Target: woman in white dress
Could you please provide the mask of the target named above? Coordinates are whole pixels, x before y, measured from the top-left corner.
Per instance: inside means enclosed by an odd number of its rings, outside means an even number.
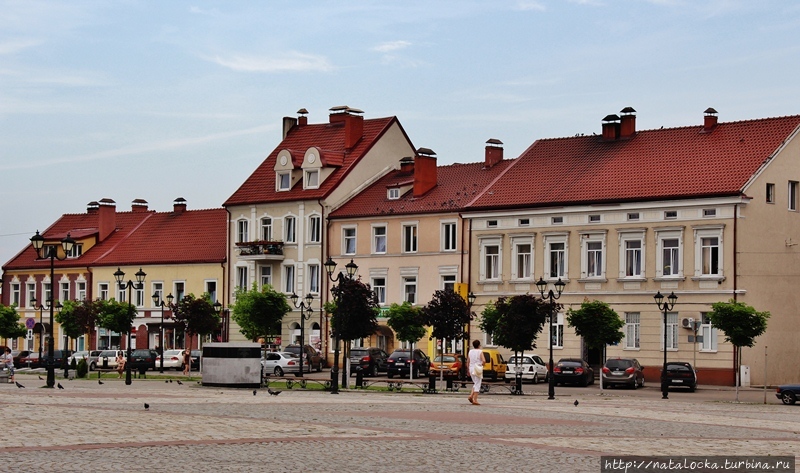
[[[480,405],[478,402],[478,395],[480,391],[483,372],[483,367],[484,359],[482,350],[480,348],[481,345],[479,340],[475,340],[472,342],[473,348],[469,352],[467,358],[467,370],[471,377],[473,384],[473,388],[468,400],[474,405]]]

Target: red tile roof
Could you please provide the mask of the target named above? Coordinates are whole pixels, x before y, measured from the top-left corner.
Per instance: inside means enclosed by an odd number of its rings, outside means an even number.
[[[60,268],[99,266],[162,264],[189,264],[225,262],[227,254],[227,211],[223,209],[190,210],[180,213],[147,211],[129,212],[116,212],[115,231],[107,238],[86,251],[80,257],[63,261],[56,260],[54,266]],[[69,233],[74,239],[86,237],[98,232],[99,214],[80,214],[65,214],[42,233],[46,244],[58,241]],[[36,269],[46,269],[50,267],[50,259],[37,259],[33,245],[29,245],[3,266],[3,270]]]
[[[398,200],[388,200],[387,195],[387,188],[403,185],[413,184],[413,172],[393,171],[328,215],[330,219],[337,219],[372,216],[418,214],[425,213],[456,212],[462,209],[479,194],[481,189],[502,173],[513,161],[504,160],[489,168],[484,168],[484,162],[459,164],[437,167],[437,186],[421,196],[414,199],[411,189]]]
[[[478,209],[585,204],[607,202],[656,200],[733,195],[739,195],[748,181],[800,124],[800,115],[734,122],[720,123],[709,133],[701,133],[703,126],[696,126],[640,131],[631,139],[604,142],[599,135],[536,140],[504,174],[484,190],[470,205],[470,209]]]
[[[222,206],[227,206],[268,202],[280,202],[304,199],[314,199],[323,198],[328,195],[362,157],[369,151],[377,140],[394,124],[399,122],[395,117],[363,119],[363,138],[351,149],[345,149],[345,129],[344,122],[302,125],[293,127],[284,139],[238,189],[227,200]],[[328,165],[340,165],[337,169],[321,183],[318,189],[303,189],[302,180],[298,181],[290,191],[276,191],[275,179],[276,175],[274,170],[278,153],[282,150],[290,150],[296,165],[300,165],[306,150],[314,146],[321,150],[321,160]]]

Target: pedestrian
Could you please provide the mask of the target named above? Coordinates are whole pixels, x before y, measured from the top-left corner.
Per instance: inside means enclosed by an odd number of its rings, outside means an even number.
[[[9,383],[14,383],[15,381],[14,376],[15,372],[13,360],[13,356],[9,347],[6,347],[2,359],[4,365],[9,371]]]
[[[123,373],[125,369],[125,365],[126,361],[121,352],[118,352],[116,357],[116,361],[118,374],[118,378],[122,378],[123,377]]]
[[[483,367],[484,359],[482,350],[480,348],[481,345],[479,340],[475,340],[472,342],[473,348],[468,352],[467,363],[467,369],[472,379],[473,385],[472,392],[467,400],[474,405],[480,405],[478,402],[478,395],[480,391],[483,373]]]
[[[191,367],[191,350],[188,348],[186,348],[183,355],[183,360],[184,366],[183,373],[184,375],[188,375],[190,371]]]

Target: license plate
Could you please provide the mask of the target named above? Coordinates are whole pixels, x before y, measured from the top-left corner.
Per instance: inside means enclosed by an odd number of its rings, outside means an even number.
[[[683,383],[683,380],[677,379],[673,380],[674,383]]]
[[[574,372],[571,370],[563,370],[563,373],[567,374],[571,374]]]

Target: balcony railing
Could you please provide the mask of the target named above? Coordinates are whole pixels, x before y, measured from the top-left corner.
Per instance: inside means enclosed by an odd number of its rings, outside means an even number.
[[[256,256],[269,255],[282,256],[284,243],[281,241],[276,241],[256,240],[258,241],[244,242],[240,242],[236,243],[240,256]]]

